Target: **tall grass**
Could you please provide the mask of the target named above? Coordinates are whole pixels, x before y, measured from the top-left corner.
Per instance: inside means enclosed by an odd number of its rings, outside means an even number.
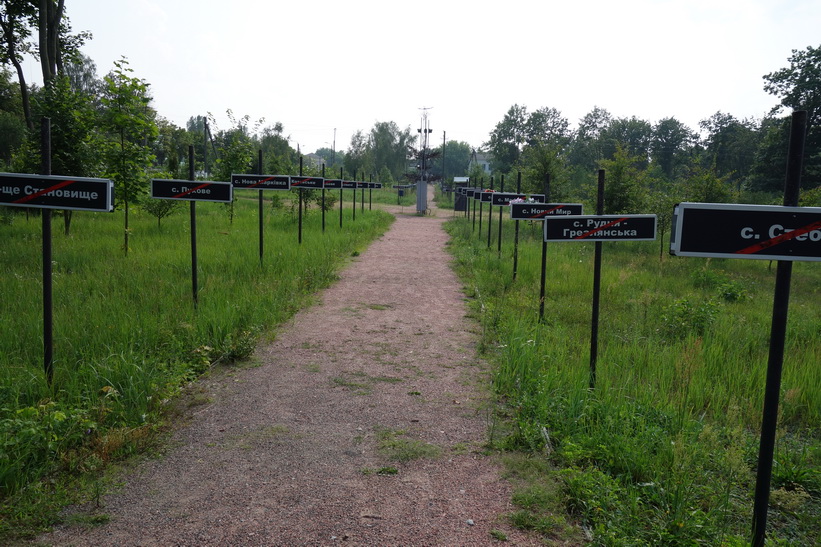
[[[42,326],[41,232],[39,219],[17,215],[12,223],[0,226],[0,304],[3,318],[0,335],[0,500],[42,475],[57,469],[81,470],[95,466],[134,445],[128,439],[139,439],[158,422],[166,400],[183,384],[217,362],[229,362],[249,356],[260,337],[309,302],[315,291],[333,282],[345,258],[360,250],[390,225],[392,217],[380,211],[366,211],[353,222],[348,208],[343,229],[329,221],[323,234],[318,210],[305,214],[302,245],[297,244],[297,224],[291,214],[266,206],[264,213],[264,258],[260,262],[257,201],[243,196],[236,201],[233,223],[224,204],[197,203],[198,307],[192,303],[190,224],[186,207],[157,226],[156,219],[140,211],[132,215],[129,253],[123,253],[121,214],[75,213],[70,237],[55,228],[53,242],[54,383],[49,388],[43,375]]]
[[[503,446],[545,453],[561,471],[570,513],[584,523],[600,544],[669,543],[744,543],[748,536],[768,350],[774,276],[767,262],[658,257],[658,242],[604,244],[597,383],[594,391],[588,391],[591,319],[593,243],[549,243],[544,322],[538,322],[541,259],[540,226],[522,222],[517,281],[512,281],[513,222],[506,221],[502,256],[496,252],[496,217],[489,251],[486,230],[480,235],[467,219],[456,219],[447,224],[454,241],[452,248],[482,329],[482,348],[498,363],[493,385],[511,413],[512,432],[495,442]],[[795,263],[790,320],[782,386],[779,451],[774,472],[774,498],[781,501],[771,510],[772,536],[806,545],[819,540],[817,524],[821,511],[821,366],[821,308],[818,304],[821,272],[813,263]]]

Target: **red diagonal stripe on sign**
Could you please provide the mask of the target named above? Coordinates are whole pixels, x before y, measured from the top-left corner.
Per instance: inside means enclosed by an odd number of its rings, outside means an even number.
[[[562,208],[562,205],[558,205],[558,206],[545,210],[530,217],[528,218],[538,218],[543,216],[547,216],[550,213],[554,211],[558,210]]]
[[[736,252],[735,254],[753,254],[763,250],[793,239],[797,237],[818,229],[821,229],[821,221],[817,221],[807,226],[790,231],[771,239],[758,243]]]
[[[13,202],[14,203],[24,203],[35,199],[49,192],[57,190],[74,183],[78,181],[68,180],[67,181],[63,181],[53,186],[40,191],[36,193],[22,198]]]
[[[255,187],[269,181],[274,180],[275,177],[268,177],[262,179],[248,187],[251,188]]]
[[[196,191],[207,187],[211,185],[210,183],[206,183],[195,187],[187,191],[174,196],[174,198],[181,198],[191,193]]]
[[[629,219],[629,217],[625,217],[623,218],[617,219],[611,222],[596,228],[581,235],[574,238],[575,239],[583,239],[604,229]]]

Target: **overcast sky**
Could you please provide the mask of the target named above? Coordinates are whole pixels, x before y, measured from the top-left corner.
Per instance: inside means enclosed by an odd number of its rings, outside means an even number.
[[[332,144],[336,127],[336,150],[346,149],[355,130],[368,131],[376,121],[394,121],[401,127],[419,128],[422,107],[428,108],[433,143],[457,139],[478,148],[513,104],[525,105],[530,112],[544,106],[558,109],[573,125],[597,105],[617,117],[637,116],[653,123],[671,115],[696,130],[699,121],[721,110],[740,118],[764,116],[778,101],[763,91],[763,75],[786,66],[792,50],[821,46],[821,0],[510,0],[491,2],[459,0],[418,0],[411,2],[348,0],[259,1],[250,0],[66,0],[66,9],[75,31],[88,30],[95,36],[82,50],[96,62],[101,77],[113,68],[114,61],[125,55],[136,76],[150,83],[156,109],[162,116],[182,127],[190,116],[213,113],[221,129],[229,128],[225,110],[270,123],[283,122],[286,135],[306,153]],[[30,78],[35,82],[40,68],[30,62]]]

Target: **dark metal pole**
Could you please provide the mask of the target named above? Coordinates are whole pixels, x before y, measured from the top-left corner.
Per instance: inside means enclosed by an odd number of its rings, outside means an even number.
[[[474,192],[473,205],[473,227],[475,230],[476,224],[476,201],[475,194]],[[480,181],[480,185],[479,188],[481,192],[481,190],[484,184],[484,182],[483,177]],[[479,232],[481,238],[481,229]]]
[[[483,235],[482,234],[482,218],[484,215],[484,207],[482,207],[482,203],[480,200],[479,205],[479,236]],[[476,229],[476,220],[474,217],[473,228],[475,231]]]
[[[372,210],[372,191],[373,189],[369,186],[369,211]],[[373,174],[370,174],[369,178],[369,185],[370,183],[374,182],[373,181]]]
[[[302,223],[303,225],[302,212],[303,190],[301,186],[298,190],[298,243],[301,244],[302,242]],[[300,156],[299,167],[299,176],[302,177],[303,175],[303,158],[304,157]]]
[[[515,281],[517,276],[518,256],[519,230],[519,220],[515,220],[515,225],[514,246],[513,265],[513,281]],[[517,194],[521,192],[521,170],[517,174]]]
[[[544,316],[545,300],[546,270],[547,243],[544,237],[544,230],[542,236],[541,274],[540,287],[540,293],[539,322],[543,321]],[[544,185],[545,202],[550,204],[550,174],[546,174]]]
[[[497,252],[499,257],[501,257],[502,237],[502,224],[503,216],[502,207],[499,207],[499,220],[498,233]],[[504,174],[501,178],[500,188],[500,192],[504,192]],[[492,204],[490,208],[492,212]]]
[[[491,245],[491,240],[492,218],[492,207],[490,204],[489,207],[488,232],[487,239],[487,248],[490,249]],[[494,180],[491,176],[490,182],[490,186],[491,192],[494,188]]]
[[[779,400],[788,314],[792,267],[792,261],[778,261],[776,277],[765,393],[753,516],[753,547],[762,547],[765,543],[767,515],[770,492]],[[797,206],[798,202],[807,123],[807,111],[795,111],[792,116],[784,199],[784,206]]]
[[[259,253],[260,265],[263,265],[264,247],[264,207],[263,190],[259,189],[258,193],[259,237]],[[263,150],[258,150],[258,174],[263,175]]]
[[[339,223],[341,229],[343,226],[343,196],[344,188],[343,169],[344,168],[340,167],[340,180],[342,181],[340,187],[340,194]]]
[[[365,193],[364,191],[365,189],[364,185],[365,179],[365,173],[363,169],[362,175],[362,179],[363,185],[361,189],[361,210],[364,214],[365,197]]]
[[[599,314],[600,300],[601,279],[602,241],[596,241],[595,246],[594,271],[593,302],[592,307],[591,330],[590,367],[590,372],[589,389],[594,390],[596,381],[596,370],[598,349]],[[604,192],[605,172],[602,168],[598,173],[597,215],[603,215],[604,207]]]
[[[42,241],[43,295],[43,337],[44,359],[44,372],[46,377],[47,385],[51,387],[53,380],[53,306],[52,233],[52,217],[50,209],[42,209]],[[44,116],[41,120],[41,174],[51,176],[51,119]]]
[[[198,307],[198,287],[197,264],[196,224],[196,202],[192,200],[190,204],[191,248],[192,266],[192,291],[194,307],[196,310]],[[194,152],[193,145],[189,145],[189,181],[195,181],[194,158]]]
[[[325,165],[323,162],[321,171],[323,180],[323,186],[321,196],[322,221],[322,232],[325,233],[325,223],[326,225],[325,219],[326,215],[325,206],[325,190],[324,186],[325,172]]]

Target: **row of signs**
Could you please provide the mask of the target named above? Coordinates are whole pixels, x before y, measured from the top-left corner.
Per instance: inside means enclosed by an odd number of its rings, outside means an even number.
[[[231,182],[193,181],[155,179],[151,180],[151,197],[161,199],[171,199],[223,202],[229,202],[233,200],[232,189],[285,190],[302,188],[311,189],[339,189],[343,188],[356,189],[375,189],[382,188],[382,184],[378,183],[309,177],[274,175],[232,175]]]
[[[231,184],[234,188],[251,189],[286,190],[294,188],[321,189],[360,189],[364,188],[371,189],[379,189],[383,187],[381,183],[354,181],[339,179],[327,179],[319,177],[311,177],[276,175],[232,175]]]
[[[691,256],[803,261],[821,261],[821,207],[796,207],[725,204],[686,203],[677,204],[674,211],[670,253],[679,256]],[[544,236],[546,241],[571,241],[656,240],[657,220],[655,215],[614,215],[582,216],[582,204],[560,203],[542,203],[545,196],[537,194],[486,192],[476,188],[458,188],[456,192],[499,206],[509,206],[512,220],[544,220]],[[114,210],[114,186],[112,180],[91,178],[0,173],[0,205],[24,207],[109,212]],[[381,184],[314,177],[301,177],[254,175],[232,175],[232,182],[210,182],[154,179],[151,185],[151,194],[153,198],[231,202],[233,188],[287,190],[293,188],[381,188]],[[509,203],[528,197],[537,203]]]
[[[676,256],[686,256],[799,261],[821,261],[821,207],[792,207],[737,204],[717,204],[684,202],[675,206],[671,231],[670,253]],[[657,229],[656,215],[613,215],[583,216],[581,204],[559,203],[541,203],[545,196],[538,194],[528,195],[487,191],[480,188],[460,187],[456,192],[468,197],[495,205],[510,207],[510,218],[516,220],[544,220],[544,241],[574,241],[655,240]],[[529,198],[537,203],[510,203],[511,200]]]
[[[0,205],[68,210],[78,210],[100,212],[110,212],[114,210],[114,185],[111,180],[94,178],[0,173]],[[315,177],[252,175],[232,175],[232,182],[196,181],[157,179],[151,180],[151,197],[161,199],[175,199],[191,201],[231,202],[233,188],[248,189],[289,190],[293,188],[326,189],[342,188],[359,189],[381,189],[383,184],[377,183]]]

